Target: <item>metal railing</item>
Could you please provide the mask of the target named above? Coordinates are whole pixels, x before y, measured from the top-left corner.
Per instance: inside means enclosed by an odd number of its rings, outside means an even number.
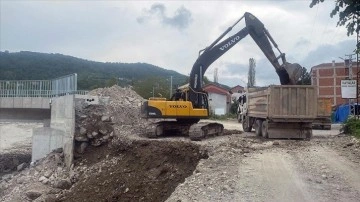
[[[77,91],[77,74],[73,74],[61,77],[51,80],[14,80],[16,81],[9,80],[5,81],[0,79],[0,97],[53,97],[65,95],[70,94],[75,94]]]
[[[57,78],[52,80],[51,82],[52,86],[51,85],[52,95],[55,96],[60,96],[68,94],[74,94],[77,90],[77,73],[73,74]]]

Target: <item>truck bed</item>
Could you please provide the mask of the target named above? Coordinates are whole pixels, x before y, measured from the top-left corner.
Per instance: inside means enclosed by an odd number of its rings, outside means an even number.
[[[273,85],[268,87],[262,88],[249,88],[247,95],[247,99],[248,115],[251,117],[262,118],[267,119],[273,122],[312,122],[316,118],[317,114],[317,99],[316,86],[308,85]]]

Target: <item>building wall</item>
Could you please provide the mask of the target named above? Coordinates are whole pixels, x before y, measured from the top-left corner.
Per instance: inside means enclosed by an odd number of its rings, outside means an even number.
[[[209,102],[209,106],[211,111],[217,115],[223,115],[227,113],[228,113],[227,99],[227,95],[223,95],[215,93],[213,93],[209,92],[208,94]]]
[[[349,68],[345,68],[344,63],[326,63],[311,68],[311,77],[312,85],[318,85],[318,98],[332,98],[333,105],[337,105],[347,103],[348,99],[341,98],[341,80],[348,79],[349,77]],[[353,63],[352,68],[353,75],[353,79],[356,79],[356,75],[357,71],[356,64]]]

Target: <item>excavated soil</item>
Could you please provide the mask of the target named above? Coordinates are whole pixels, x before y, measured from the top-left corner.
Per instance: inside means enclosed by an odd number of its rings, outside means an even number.
[[[172,142],[140,140],[134,141],[120,141],[112,146],[92,147],[92,151],[88,151],[75,162],[75,166],[95,167],[90,177],[86,174],[82,175],[74,188],[62,196],[59,201],[87,201],[90,199],[93,201],[165,201],[180,183],[184,182],[185,178],[191,175],[195,169],[200,159],[208,157],[206,153],[200,150],[198,146],[194,144],[185,142]]]
[[[23,163],[28,164],[30,163],[31,159],[31,153],[25,153],[12,152],[8,153],[2,153],[0,156],[0,177],[5,174],[12,171],[17,169],[17,166]]]

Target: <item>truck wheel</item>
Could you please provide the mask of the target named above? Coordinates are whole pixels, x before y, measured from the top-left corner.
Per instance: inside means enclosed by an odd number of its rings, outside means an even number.
[[[262,132],[261,133],[262,125],[262,120],[258,120],[260,119],[256,120],[255,128],[255,132],[256,136],[261,136]]]
[[[252,126],[250,126],[248,127],[249,118],[247,117],[245,117],[242,122],[242,125],[244,132],[251,132],[252,128]]]
[[[262,135],[262,137],[267,138],[268,138],[268,121],[264,121],[263,120],[261,129]]]

